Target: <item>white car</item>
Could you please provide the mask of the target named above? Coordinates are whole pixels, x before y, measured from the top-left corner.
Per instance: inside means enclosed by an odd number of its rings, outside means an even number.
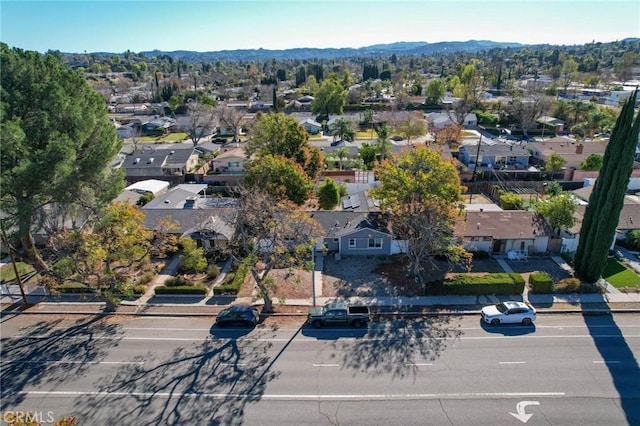
[[[519,323],[525,325],[530,325],[536,320],[536,311],[532,306],[526,303],[518,301],[507,301],[505,302],[484,307],[481,311],[482,320],[487,323],[493,325],[498,325],[502,323]]]

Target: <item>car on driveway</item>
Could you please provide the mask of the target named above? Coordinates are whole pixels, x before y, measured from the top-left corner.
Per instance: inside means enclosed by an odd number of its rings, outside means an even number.
[[[249,305],[234,305],[220,312],[217,316],[215,324],[219,327],[222,327],[230,325],[254,327],[259,321],[259,313],[256,307]]]
[[[484,307],[481,311],[481,317],[484,322],[493,325],[498,325],[504,323],[517,323],[525,325],[530,325],[536,320],[536,311],[532,306],[526,303],[518,301],[508,301]]]

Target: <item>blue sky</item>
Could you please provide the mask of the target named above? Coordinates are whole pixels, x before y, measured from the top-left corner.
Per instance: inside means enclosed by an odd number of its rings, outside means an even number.
[[[170,51],[175,50],[210,51],[252,48],[279,49],[302,47],[356,47],[400,41],[461,41],[477,39],[526,43],[582,44],[594,41],[608,42],[629,37],[640,37],[640,0],[581,1],[577,0],[488,0],[416,0],[412,1],[340,0],[284,0],[134,1],[105,0],[65,1],[0,1],[0,40],[13,47],[44,52],[50,49],[76,53],[103,51],[121,53],[128,49],[135,52],[157,49]]]

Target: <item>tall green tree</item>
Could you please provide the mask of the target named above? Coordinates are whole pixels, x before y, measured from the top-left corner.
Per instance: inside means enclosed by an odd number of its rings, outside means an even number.
[[[300,165],[292,159],[281,156],[266,155],[248,163],[245,180],[249,186],[258,186],[272,194],[277,198],[288,200],[298,205],[302,205],[308,200],[312,190],[312,182]]]
[[[571,228],[575,223],[575,219],[574,215],[577,207],[569,193],[563,192],[544,200],[539,201],[534,204],[534,209],[546,219],[551,227],[557,232],[560,228]]]
[[[355,132],[353,122],[345,117],[342,117],[337,119],[331,124],[330,128],[330,132],[334,139],[337,137],[339,140],[352,141],[355,139]]]
[[[346,92],[339,81],[334,78],[326,78],[314,94],[314,100],[312,103],[312,113],[314,114],[323,115],[328,118],[329,114],[342,114],[346,99]]]
[[[39,272],[50,270],[33,244],[32,232],[38,224],[38,219],[53,210],[62,211],[76,207],[72,210],[97,211],[115,198],[124,186],[123,173],[110,167],[111,162],[123,145],[108,117],[104,99],[85,81],[84,76],[63,65],[53,56],[9,47],[4,42],[0,45],[1,79],[1,111],[0,138],[2,145],[0,152],[0,185],[2,189],[0,208],[4,215],[2,225],[12,239],[20,239],[30,262]]]
[[[638,136],[640,132],[640,114],[636,115],[634,120],[634,108],[638,92],[637,89],[624,105],[613,130],[603,158],[603,163],[590,198],[581,227],[580,238],[575,257],[575,265],[576,273],[587,282],[595,282],[600,278],[606,264],[608,250],[613,241],[630,176],[633,169],[633,157],[638,141]]]
[[[589,154],[585,159],[580,165],[580,170],[591,171],[598,171],[602,167],[603,161],[603,156],[598,154]]]
[[[466,258],[466,252],[455,243],[453,232],[461,201],[463,189],[454,165],[450,162],[442,159],[439,153],[423,146],[393,156],[375,168],[382,186],[371,189],[371,195],[381,201],[382,211],[390,210],[392,216],[390,222],[394,233],[398,239],[407,242],[406,253],[410,263],[412,274],[416,280],[424,285],[425,281],[422,272],[426,263],[431,261],[436,255],[443,255],[456,262]]]
[[[443,81],[439,79],[431,80],[426,89],[426,96],[425,103],[429,105],[437,105],[441,102],[444,97],[445,93],[445,85]]]
[[[545,170],[552,172],[560,171],[565,166],[566,160],[563,156],[557,153],[552,153],[549,157],[545,163]]]
[[[292,159],[302,167],[310,178],[315,178],[322,170],[324,162],[322,154],[318,148],[310,146],[308,142],[308,135],[302,126],[294,117],[280,113],[262,114],[257,120],[252,130],[252,138],[247,142],[246,151],[248,156],[255,155],[259,157],[270,155],[275,156],[282,156]]]
[[[319,187],[318,192],[318,202],[321,209],[328,210],[333,210],[337,206],[340,201],[340,190],[338,185],[334,180],[329,178]]]

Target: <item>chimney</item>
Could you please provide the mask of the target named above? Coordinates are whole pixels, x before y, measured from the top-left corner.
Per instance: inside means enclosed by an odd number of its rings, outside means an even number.
[[[513,145],[510,145],[510,151],[513,151]]]
[[[583,146],[584,145],[580,144],[576,146],[576,150],[575,153],[578,154],[582,154],[583,152]]]

